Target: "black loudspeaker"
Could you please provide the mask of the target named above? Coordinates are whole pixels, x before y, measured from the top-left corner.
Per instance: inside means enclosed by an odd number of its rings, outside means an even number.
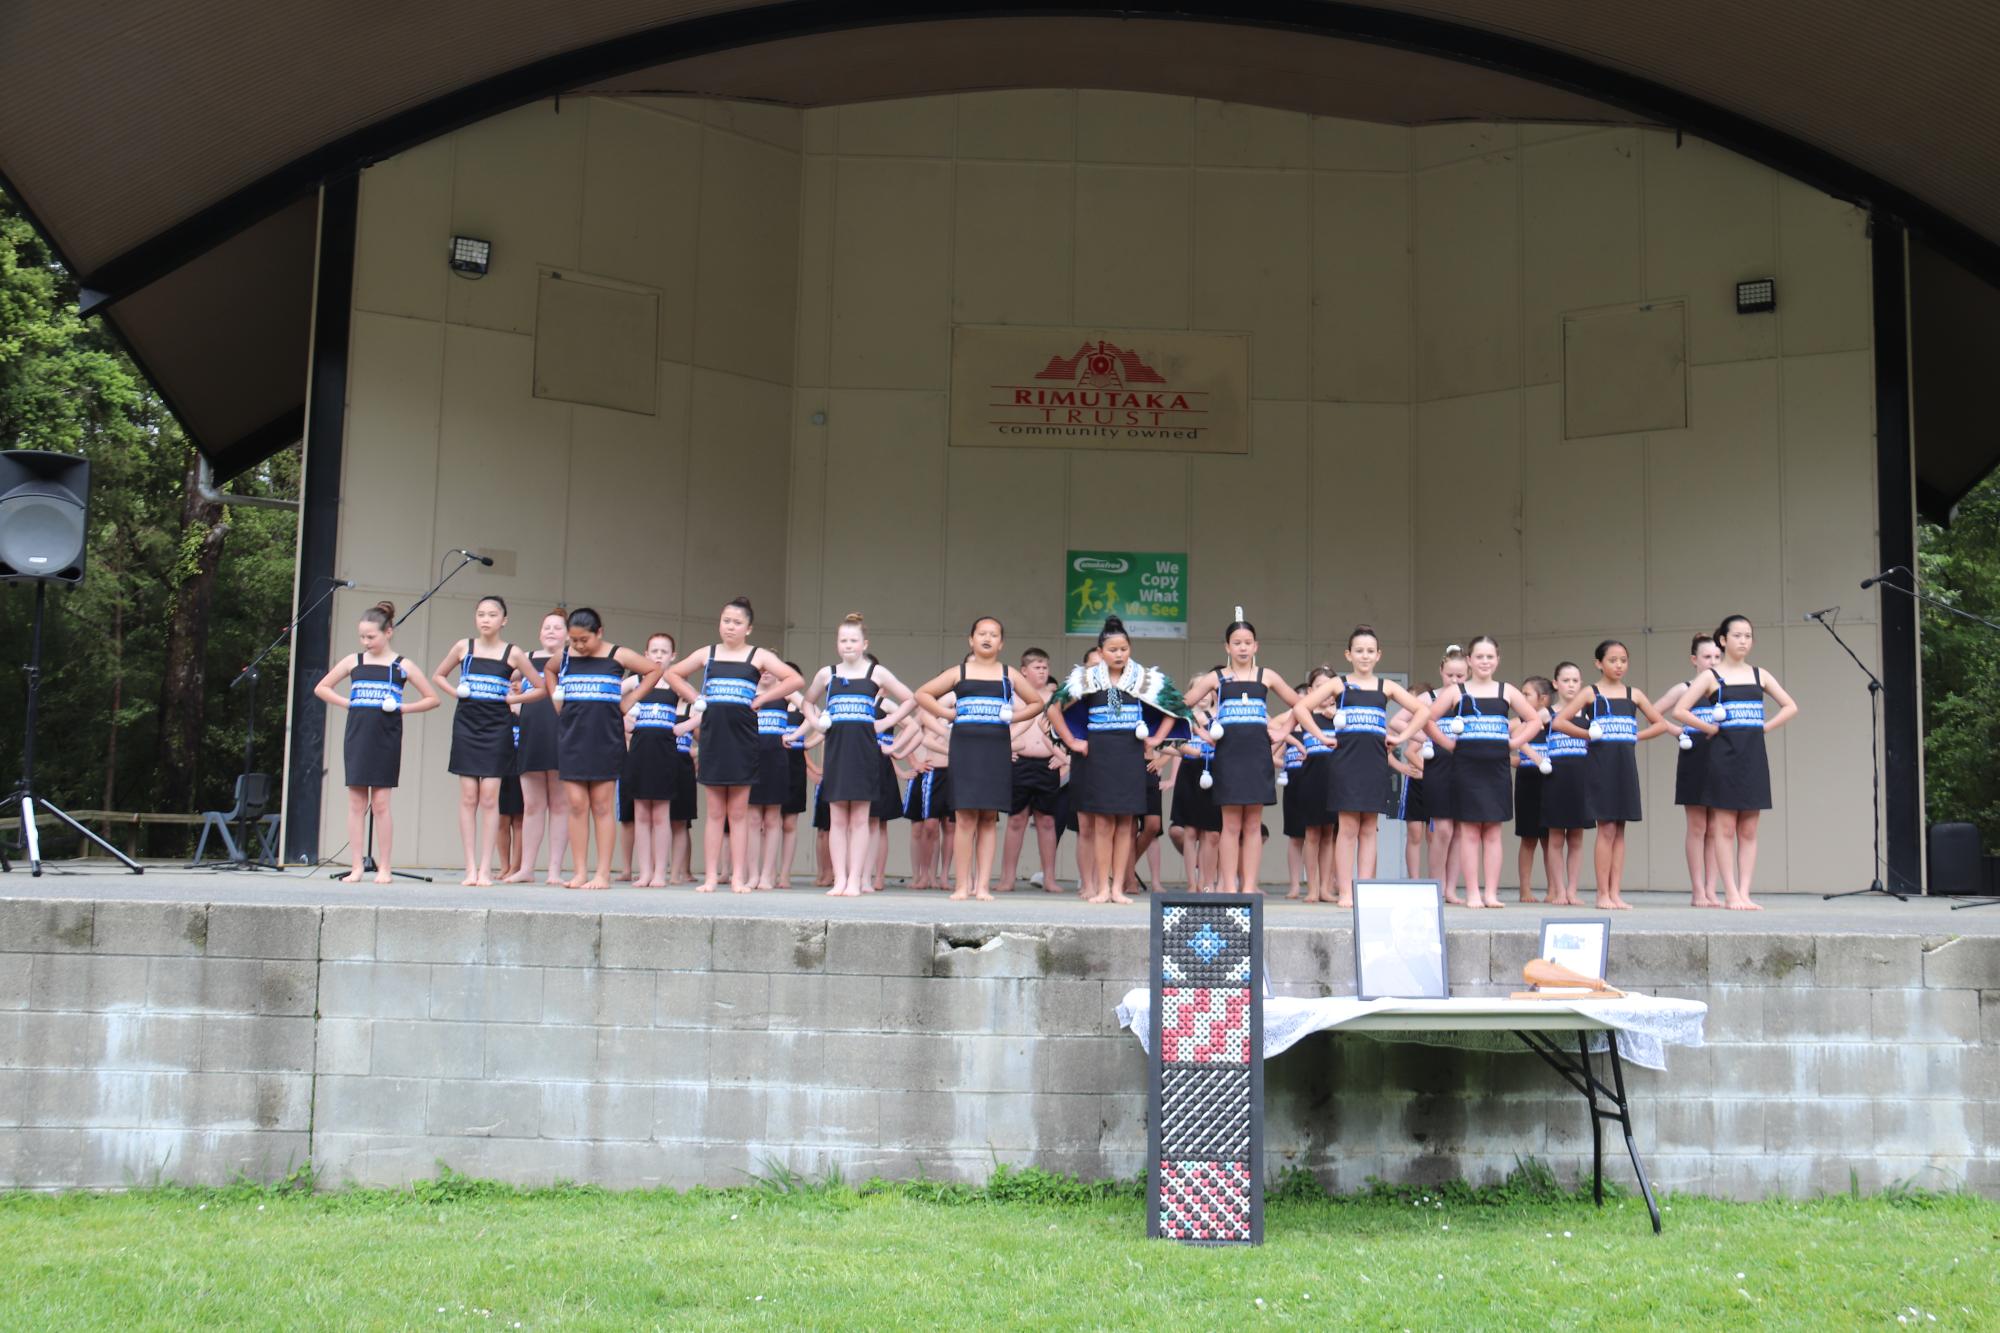
[[[81,456],[18,449],[0,453],[0,581],[51,581],[74,585],[83,581],[86,545],[86,514],[89,491],[89,461]]]
[[[1930,825],[1929,831],[1928,862],[1930,894],[1953,896],[1977,895],[1986,891],[1979,830],[1973,823],[1955,822]]]

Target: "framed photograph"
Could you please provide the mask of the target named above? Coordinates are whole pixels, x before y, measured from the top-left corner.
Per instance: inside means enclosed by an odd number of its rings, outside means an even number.
[[[1540,957],[1587,976],[1604,980],[1608,961],[1609,922],[1602,919],[1544,919],[1541,923]]]
[[[1357,996],[1363,1000],[1385,998],[1448,998],[1442,889],[1435,880],[1364,880],[1356,880],[1353,890],[1353,934],[1355,943]]]

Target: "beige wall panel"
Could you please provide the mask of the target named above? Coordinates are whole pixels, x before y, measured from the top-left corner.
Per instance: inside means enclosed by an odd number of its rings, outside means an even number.
[[[1192,228],[1191,176],[1186,170],[1142,167],[1080,166],[1076,169],[1074,320],[1079,324],[1148,328],[1185,328],[1189,325]]]
[[[1723,613],[1739,612],[1764,623],[1778,615],[1782,550],[1775,498],[1780,483],[1778,436],[1778,362],[1764,361],[1693,367],[1690,371],[1691,428],[1647,437],[1647,607],[1651,623],[1662,625],[1712,625]]]
[[[1195,182],[1193,321],[1195,328],[1251,332],[1251,392],[1253,399],[1306,398],[1310,395],[1311,279],[1308,174],[1259,171],[1196,171]]]
[[[941,393],[835,390],[829,395],[828,456],[826,471],[821,618],[832,623],[850,611],[861,611],[879,629],[939,633],[944,572],[941,559],[945,485],[946,397]]]
[[[437,548],[498,546],[516,551],[516,573],[512,578],[488,575],[486,582],[504,595],[551,592],[562,570],[567,541],[565,520],[571,474],[569,435],[572,408],[532,397],[532,340],[478,329],[447,326],[442,417],[437,453],[438,495],[433,543]],[[427,561],[434,565],[441,550],[432,550]]]
[[[1271,108],[1203,99],[1194,103],[1195,162],[1201,166],[1303,168],[1312,166],[1313,141],[1310,117],[1305,114]]]
[[[838,110],[838,151],[844,155],[950,157],[954,148],[957,99],[951,95],[842,106]]]
[[[955,322],[989,324],[1066,324],[1071,311],[1074,170],[1067,164],[963,162],[956,167],[955,242],[953,249],[952,317]]]
[[[586,135],[579,266],[587,272],[655,288],[660,292],[660,359],[686,363],[692,356],[701,130],[680,117],[615,101],[593,101]]]
[[[1688,310],[1690,362],[1698,364],[1776,355],[1778,323],[1770,314],[1740,316],[1735,312],[1734,286],[1740,280],[1776,274],[1776,174],[1764,167],[1698,139],[1659,132],[1642,132],[1647,260],[1646,296],[1653,299],[1684,298]]]
[[[1406,174],[1316,173],[1312,214],[1314,398],[1362,402],[1408,402],[1411,396],[1412,282],[1409,181]]]
[[[1065,546],[1063,507],[1047,501],[1044,488],[1048,477],[1061,477],[1061,463],[1040,450],[958,449],[947,453],[947,521],[944,537],[946,583],[943,628],[948,633],[969,627],[976,615],[999,616],[1011,640],[1027,647],[1024,635],[1045,639],[1062,629]]]
[[[1596,132],[1599,127],[1590,125],[1555,123],[1539,124],[1521,124],[1516,127],[1523,145],[1539,144]]]
[[[1257,401],[1251,411],[1251,453],[1246,457],[1195,455],[1192,462],[1196,509],[1194,533],[1202,554],[1189,567],[1189,633],[1197,641],[1220,642],[1220,632],[1239,604],[1268,639],[1302,641],[1308,637],[1307,588],[1311,578],[1309,530],[1285,515],[1307,489],[1311,426],[1310,403]]]
[[[775,638],[785,624],[786,531],[781,525],[785,509],[779,496],[789,474],[790,390],[782,386],[699,368],[693,372],[687,496],[685,610],[693,618],[739,594],[750,597],[768,634]]]
[[[1188,459],[1174,456],[1146,456],[1081,450],[1068,453],[1068,545],[1080,549],[1140,550],[1186,550],[1191,536],[1188,509]]]
[[[868,619],[867,634],[870,649],[887,669],[913,690],[925,683],[948,664],[957,662],[964,650],[960,636],[945,636],[935,633],[914,633],[878,627],[878,618],[868,614],[868,607],[857,606],[849,609],[861,611]],[[840,618],[848,612],[840,612],[832,618],[831,629],[837,630]],[[813,667],[828,665],[834,659],[830,656]]]
[[[788,619],[792,625],[816,626],[822,618],[821,593],[823,542],[827,525],[826,504],[828,426],[811,422],[811,415],[828,411],[827,393],[816,389],[795,389],[793,406],[786,578]]]
[[[1760,625],[1753,661],[1773,672],[1802,709],[1797,718],[1766,738],[1771,743],[1774,810],[1765,814],[1760,828],[1758,884],[1769,888],[1822,893],[1867,887],[1872,856],[1869,736],[1865,682],[1852,663],[1818,625],[1784,624],[1781,635]],[[1866,626],[1842,633],[1866,662],[1879,664],[1879,641]],[[1782,878],[1767,878],[1762,855],[1773,846],[1774,834],[1787,859]]]
[[[1193,105],[1189,99],[1158,94],[1085,90],[1077,94],[1077,159],[1084,162],[1175,165],[1193,161]]]
[[[702,153],[700,259],[696,289],[695,364],[782,384],[792,372],[797,287],[800,163],[798,155],[712,129],[705,136]]]
[[[337,573],[367,586],[402,587],[433,565],[438,553],[431,549],[436,498],[440,394],[444,368],[444,330],[441,325],[359,312],[354,315],[350,345],[348,424],[344,446]]]
[[[957,153],[960,158],[1053,161],[1069,162],[1076,156],[1076,91],[1035,89],[962,94],[957,101]]]
[[[833,270],[833,208],[837,164],[832,158],[808,156],[802,161],[798,253],[798,285],[793,384],[801,386],[820,386],[826,383],[831,333]]]
[[[1620,130],[1552,142],[1522,151],[1523,275],[1522,279],[1527,383],[1554,384],[1562,379],[1561,313],[1634,301],[1642,295],[1641,173],[1637,131]]]
[[[446,136],[369,167],[362,172],[354,284],[354,309],[433,320],[444,317],[446,286],[451,277],[446,261],[450,246],[453,139]]]
[[[1411,638],[1411,409],[1404,405],[1314,404],[1310,486],[1274,515],[1274,522],[1310,532],[1309,638],[1323,650],[1344,648],[1347,632],[1357,623],[1371,624],[1382,634],[1385,653],[1397,653],[1389,669],[1407,661]]]
[[[1313,117],[1312,122],[1313,167],[1322,170],[1347,171],[1377,171],[1407,174],[1411,161],[1411,130],[1406,127],[1330,117]]]
[[[1523,628],[1530,633],[1595,633],[1606,627],[1645,624],[1647,549],[1634,512],[1647,493],[1646,436],[1609,436],[1578,444],[1563,440],[1561,386],[1541,385],[1524,390],[1524,469],[1522,491]]]
[[[1778,182],[1778,311],[1784,355],[1792,356],[1871,347],[1872,298],[1866,211],[1786,177]]]
[[[745,101],[709,101],[706,105],[708,125],[732,132],[793,153],[803,151],[803,114],[795,108]]]
[[[1414,167],[1419,171],[1438,166],[1504,152],[1515,147],[1518,141],[1516,129],[1512,125],[1483,123],[1450,123],[1439,125],[1418,127],[1412,131],[1412,159]]]
[[[948,382],[952,165],[926,162],[843,160],[836,183],[831,383],[846,388],[942,390]]]
[[[840,109],[836,107],[819,107],[805,110],[801,118],[802,150],[809,154],[830,154],[838,151],[838,133]]]
[[[592,100],[572,100],[558,113],[553,102],[543,101],[477,123],[458,133],[455,144],[452,231],[493,242],[491,271],[478,281],[452,281],[447,290],[447,318],[456,323],[515,333],[533,332],[538,266],[573,267],[578,261],[584,138]]]
[[[1510,387],[1520,383],[1518,168],[1511,155],[1471,161],[1418,174],[1416,181],[1416,268],[1417,394],[1420,399],[1452,397]]]
[[[647,416],[581,405],[572,409],[568,501],[568,546],[561,579],[563,596],[601,608],[608,603],[645,608],[657,618],[680,614],[686,546],[686,515],[689,508],[687,438],[690,398],[689,369],[665,362],[660,367],[658,415]]]
[[[1520,455],[1521,406],[1518,392],[1504,392],[1418,405],[1416,419],[1418,526],[1415,558],[1417,633],[1420,640],[1464,639],[1482,631],[1504,641],[1518,634],[1521,622]]]
[[[1876,526],[1873,429],[1872,352],[1853,352],[1781,361],[1784,572],[1783,620],[1790,625],[1807,611],[1842,602],[1853,608],[1848,618],[1874,618],[1874,599],[1859,595],[1858,583],[1878,568],[1870,537]]]

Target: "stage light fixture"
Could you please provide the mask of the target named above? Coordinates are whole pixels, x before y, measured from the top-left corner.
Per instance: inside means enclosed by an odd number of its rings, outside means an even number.
[[[488,241],[466,236],[453,236],[449,263],[451,270],[460,276],[474,279],[482,277],[488,272],[492,246]]]
[[[1762,278],[1736,283],[1736,309],[1739,314],[1771,312],[1775,309],[1775,280],[1771,278]]]

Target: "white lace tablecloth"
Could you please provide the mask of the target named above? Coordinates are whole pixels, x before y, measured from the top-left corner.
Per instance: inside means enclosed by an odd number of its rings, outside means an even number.
[[[1435,1000],[1390,999],[1363,1001],[1353,997],[1298,998],[1267,996],[1264,1000],[1264,1058],[1272,1059],[1314,1031],[1338,1030],[1387,1041],[1427,1044],[1472,1050],[1528,1052],[1515,1031],[1584,1032],[1593,1052],[1606,1050],[1611,1032],[1616,1032],[1621,1058],[1644,1067],[1664,1070],[1666,1045],[1701,1047],[1707,1006],[1703,1002],[1628,994],[1622,998],[1605,1000],[1510,1000],[1503,998],[1466,998]],[[1116,1008],[1117,1019],[1146,1045],[1150,1037],[1150,993],[1145,987],[1129,990]]]

